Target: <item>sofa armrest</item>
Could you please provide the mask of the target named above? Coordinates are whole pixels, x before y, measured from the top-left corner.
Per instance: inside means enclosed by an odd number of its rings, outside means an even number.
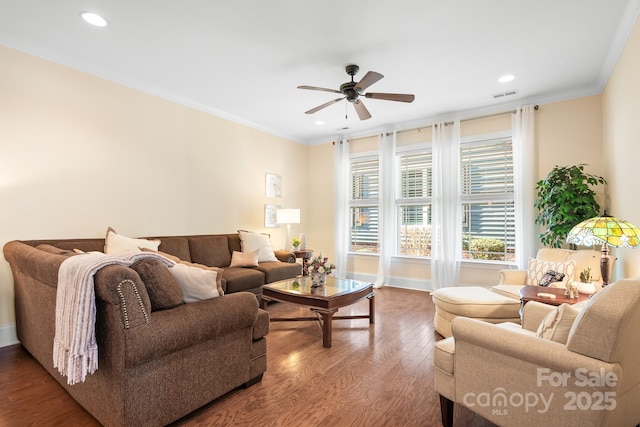
[[[53,287],[57,287],[58,273],[59,267],[68,257],[64,255],[54,254],[36,248],[20,241],[12,241],[5,244],[3,251],[5,258],[10,265],[14,275],[18,272],[19,274],[29,276],[37,281]]]
[[[269,313],[265,310],[259,308],[258,313],[255,323],[254,322],[252,335],[254,340],[258,340],[265,337],[269,333],[270,319]]]
[[[291,263],[295,263],[296,261],[296,257],[294,253],[293,252],[276,250],[274,253],[277,259],[282,262]]]
[[[527,276],[527,270],[518,270],[504,269],[499,271],[499,285],[525,285]]]
[[[105,305],[112,310],[114,315],[117,311],[121,320],[123,329],[128,329],[140,326],[149,322],[151,311],[151,303],[146,288],[139,275],[133,270],[125,266],[119,265],[107,265],[96,272],[94,279],[96,305]]]

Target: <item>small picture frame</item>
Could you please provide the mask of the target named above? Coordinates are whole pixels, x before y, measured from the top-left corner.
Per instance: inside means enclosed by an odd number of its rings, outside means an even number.
[[[273,204],[265,204],[265,228],[278,228],[279,226],[276,219],[276,211],[282,206]]]
[[[280,198],[282,194],[282,180],[281,176],[276,174],[270,173],[266,173],[265,180],[265,191],[266,197],[271,198]]]

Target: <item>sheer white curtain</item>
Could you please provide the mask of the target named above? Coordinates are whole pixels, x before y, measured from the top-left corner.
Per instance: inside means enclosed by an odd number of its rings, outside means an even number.
[[[392,256],[396,247],[396,237],[397,231],[395,209],[396,184],[395,173],[395,157],[396,133],[382,133],[379,138],[379,196],[378,227],[379,237],[379,262],[377,276],[373,287],[378,288],[388,283],[391,261]]]
[[[535,221],[536,213],[533,205],[535,197],[535,172],[536,168],[534,138],[534,106],[529,105],[517,110],[512,119],[513,139],[514,174],[515,212],[515,222],[516,260],[519,269],[528,269],[528,257],[535,257],[537,249],[537,235]]]
[[[334,276],[338,278],[345,278],[347,270],[347,256],[349,249],[349,187],[349,152],[347,140],[340,140],[334,144],[334,193],[335,197],[334,210],[334,220],[335,264]]]
[[[433,290],[456,285],[459,275],[462,249],[460,179],[460,123],[458,119],[452,124],[438,123],[433,126],[433,165],[432,214],[431,273]]]

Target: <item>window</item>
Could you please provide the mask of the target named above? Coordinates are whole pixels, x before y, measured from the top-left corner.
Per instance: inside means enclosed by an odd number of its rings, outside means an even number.
[[[515,245],[515,220],[512,142],[510,138],[502,138],[465,143],[461,145],[461,192],[463,225],[463,259],[513,261]]]
[[[400,180],[399,191],[399,197],[396,202],[400,213],[400,242],[399,255],[429,256],[431,247],[431,212],[432,170],[432,161],[431,150],[419,152],[415,152],[399,155]]]
[[[350,247],[353,252],[378,253],[378,170],[379,166],[377,157],[362,157],[351,159],[350,215],[351,219],[350,234]]]
[[[460,201],[462,245],[461,259],[487,262],[498,261],[515,262],[515,203],[512,143],[510,133],[505,129],[496,134],[467,137],[460,142]],[[396,190],[394,211],[383,213],[396,219],[397,246],[391,252],[399,256],[431,257],[432,228],[438,225],[432,223],[433,158],[431,143],[422,142],[416,138],[410,144],[397,145],[394,166]],[[379,180],[379,164],[378,155],[371,151],[351,154],[350,163],[350,251],[360,253],[379,253],[381,239],[379,228],[380,209]]]
[[[460,162],[461,178],[461,196],[463,247],[463,259],[513,261],[514,257],[515,238],[514,205],[513,160],[511,138],[475,140],[461,144]],[[431,256],[431,235],[432,155],[430,147],[424,147],[417,150],[398,153],[399,177],[399,185],[396,203],[399,219],[399,234],[400,238],[398,254],[410,256]]]

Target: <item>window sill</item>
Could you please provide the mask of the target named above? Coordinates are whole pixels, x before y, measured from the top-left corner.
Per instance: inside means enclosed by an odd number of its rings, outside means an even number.
[[[518,265],[514,262],[508,261],[493,261],[469,260],[461,260],[461,266],[465,268],[470,268],[491,270],[516,269]],[[431,265],[431,258],[429,257],[402,255],[392,255],[392,263],[398,262],[403,263],[420,264]],[[348,256],[378,257],[379,253],[352,252],[348,252]]]

